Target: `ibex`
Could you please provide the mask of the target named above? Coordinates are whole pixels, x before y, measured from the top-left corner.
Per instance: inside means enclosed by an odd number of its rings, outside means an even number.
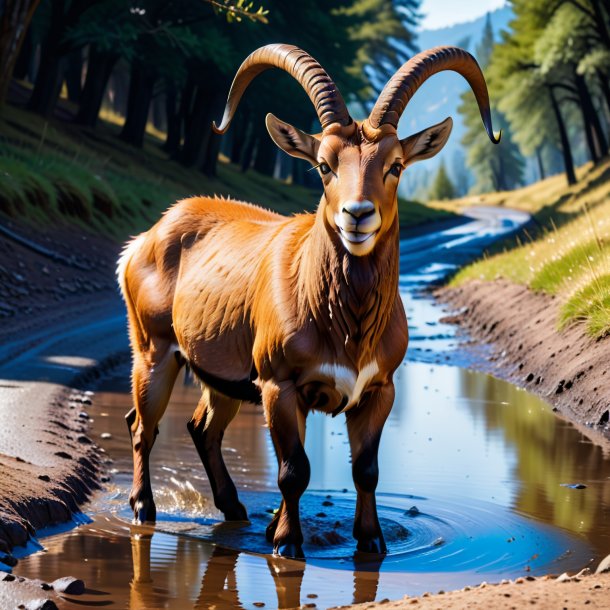
[[[408,340],[407,321],[398,289],[399,239],[397,189],[402,170],[415,161],[430,158],[442,149],[452,129],[451,118],[400,141],[396,126],[409,100],[428,77],[442,70],[454,70],[465,78],[473,89],[488,136],[494,141],[486,82],[474,57],[457,47],[441,47],[420,53],[404,64],[385,86],[367,119],[354,122],[334,82],[315,59],[295,46],[272,44],[256,50],[243,62],[234,79],[218,134],[226,132],[244,90],[257,75],[270,67],[282,68],[298,81],[313,101],[323,132],[311,136],[269,114],[265,120],[272,139],[287,154],[307,160],[319,171],[324,190],[316,213],[286,217],[248,203],[219,198],[196,197],[177,202],[152,228],[127,244],[117,270],[127,309],[133,356],[133,396],[135,407],[127,416],[133,444],[134,476],[130,500],[137,521],[154,521],[156,514],[149,473],[149,455],[180,366],[188,364],[203,386],[202,396],[188,427],[209,478],[215,504],[228,520],[248,520],[220,452],[224,432],[244,401],[261,402],[277,455],[282,505],[266,530],[275,554],[301,558],[303,538],[299,517],[299,501],[309,482],[310,468],[304,449],[306,415],[313,409],[346,417],[357,498],[353,531],[360,552],[386,553],[386,546],[378,519],[375,496],[378,479],[378,448],[382,431],[394,400],[393,374],[405,356]]]

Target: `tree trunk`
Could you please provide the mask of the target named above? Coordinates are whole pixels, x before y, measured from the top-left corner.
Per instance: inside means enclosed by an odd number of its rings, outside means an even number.
[[[599,0],[591,0],[591,5],[595,15],[594,24],[603,44],[605,45],[607,49],[610,49],[610,32],[607,26],[605,15],[604,15],[601,3]],[[606,10],[608,10],[607,0],[606,2]]]
[[[608,122],[610,122],[610,87],[608,81],[608,77],[600,70],[596,70],[596,74],[598,81],[606,106],[606,115],[608,118]]]
[[[276,163],[277,152],[277,148],[267,131],[263,122],[261,120],[259,129],[257,150],[253,168],[258,172],[268,176],[273,176]]]
[[[133,62],[131,70],[126,117],[120,136],[123,140],[131,144],[136,147],[142,147],[149,111],[151,101],[156,80],[156,74],[138,62]]]
[[[575,74],[575,81],[578,94],[580,101],[580,107],[587,137],[587,142],[591,152],[592,159],[596,164],[607,152],[607,143],[600,121],[585,80],[582,75]]]
[[[231,144],[230,151],[228,155],[231,161],[236,164],[240,163],[248,133],[250,128],[249,113],[248,107],[246,105],[239,115],[235,117],[234,124],[232,125],[233,133],[233,138]]]
[[[115,65],[118,60],[119,56],[115,54],[104,51],[100,51],[94,46],[90,46],[85,83],[82,91],[79,110],[75,119],[77,123],[90,127],[94,127],[97,121],[106,88]]]
[[[306,169],[305,164],[301,159],[291,158],[291,162],[292,166],[291,173],[292,183],[301,186],[305,186],[305,173]]]
[[[28,105],[29,109],[45,116],[52,114],[61,89],[63,73],[61,57],[59,53],[59,46],[61,37],[64,30],[64,0],[51,0],[51,17],[49,29],[41,47],[40,63],[33,91]]]
[[[19,55],[25,36],[28,31],[31,20],[40,0],[4,0],[0,17],[0,107],[5,102],[16,61]]]
[[[539,172],[540,180],[544,180],[546,176],[545,173],[542,156],[540,147],[537,147],[535,153]]]
[[[569,185],[573,185],[576,184],[576,179],[571,149],[565,124],[552,86],[548,87],[551,104],[555,117],[560,137],[561,148],[566,176]]]
[[[181,117],[177,102],[178,96],[176,86],[172,80],[167,83],[165,101],[166,123],[167,124],[166,139],[162,148],[168,153],[171,158],[175,157],[179,150],[181,138]]]
[[[66,59],[65,66],[64,76],[67,88],[68,99],[72,102],[79,103],[82,92],[82,86],[81,82],[83,65],[82,54],[82,49],[80,48],[69,53]]]
[[[214,117],[211,108],[212,104],[210,91],[201,86],[197,86],[192,105],[192,109],[187,115],[184,134],[184,142],[180,162],[187,167],[202,167],[205,157],[205,152],[209,135],[209,126]]]
[[[13,78],[21,80],[25,80],[29,77],[31,70],[34,48],[31,31],[28,27],[28,29],[24,39],[17,59],[15,65],[13,73]]]
[[[222,136],[213,132],[211,122],[216,117],[221,115],[225,105],[226,98],[224,92],[224,88],[220,87],[220,91],[213,92],[211,99],[210,106],[210,115],[204,127],[206,131],[204,142],[204,157],[202,166],[202,170],[205,175],[212,177],[217,175],[216,168],[221,144]]]
[[[254,153],[257,146],[257,136],[253,128],[250,132],[244,147],[243,153],[241,161],[241,171],[246,172],[251,166]]]

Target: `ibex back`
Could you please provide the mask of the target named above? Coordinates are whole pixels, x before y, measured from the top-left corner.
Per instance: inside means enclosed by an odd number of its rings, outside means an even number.
[[[488,135],[494,142],[486,84],[474,57],[459,48],[443,47],[416,55],[397,72],[384,89],[367,120],[354,122],[334,83],[318,63],[304,51],[288,45],[270,45],[253,52],[240,67],[232,86],[219,133],[226,131],[243,92],[254,77],[270,66],[285,69],[304,87],[317,111],[323,132],[311,136],[269,114],[266,125],[275,143],[288,154],[308,160],[320,173],[324,191],[316,213],[285,217],[247,203],[217,198],[193,198],[178,202],[147,232],[130,241],[121,257],[118,273],[127,308],[133,355],[133,409],[127,416],[133,443],[134,477],[130,500],[137,521],[155,520],[148,461],[159,425],[180,367],[187,362],[203,386],[202,396],[188,427],[208,475],[215,503],[229,521],[248,519],[220,453],[223,434],[244,400],[262,403],[277,455],[282,505],[266,531],[276,554],[301,558],[303,537],[299,520],[299,499],[308,485],[310,470],[304,446],[307,413],[313,409],[335,415],[345,412],[357,498],[353,533],[360,551],[385,554],[386,548],[377,515],[375,494],[378,478],[377,455],[381,434],[394,400],[393,374],[405,356],[408,340],[407,322],[398,289],[399,239],[397,188],[402,169],[414,161],[432,157],[444,146],[451,130],[451,118],[400,141],[395,130],[402,111],[419,86],[438,70],[453,70],[465,76],[474,91]]]

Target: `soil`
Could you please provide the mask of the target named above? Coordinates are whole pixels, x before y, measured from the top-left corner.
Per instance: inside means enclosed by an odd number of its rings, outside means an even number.
[[[559,303],[554,296],[532,292],[527,287],[502,280],[491,282],[474,281],[458,288],[443,288],[436,291],[435,296],[454,311],[440,321],[458,324],[462,331],[461,352],[468,351],[467,358],[474,367],[511,382],[541,397],[553,406],[553,410],[560,416],[570,420],[590,439],[610,450],[610,358],[610,336],[593,340],[585,334],[583,325],[575,324],[559,332],[557,326]]]
[[[427,594],[417,597],[409,597],[396,601],[383,600],[374,604],[359,604],[348,608],[377,609],[390,609],[417,608],[441,610],[449,610],[471,608],[502,610],[519,610],[526,607],[542,608],[546,610],[573,610],[585,608],[600,609],[607,609],[610,596],[610,573],[568,578],[549,576],[531,580],[522,578],[493,585],[482,583],[476,587],[466,587],[462,590],[445,593],[441,592],[434,595]]]
[[[3,380],[0,391],[0,561],[10,565],[14,560],[10,554],[12,547],[26,543],[31,534],[43,527],[70,520],[97,485],[101,467],[101,454],[87,436],[87,419],[83,414],[92,397],[83,390],[117,359],[117,354],[100,352],[94,365],[81,367],[79,372],[68,367],[57,367],[57,371],[34,376],[27,369],[32,365],[40,367],[33,355],[29,361],[27,353],[48,342],[63,329],[73,327],[77,320],[94,319],[99,312],[108,310],[108,303],[118,302],[113,273],[119,246],[108,240],[69,229],[54,228],[52,234],[40,228],[3,222],[0,238],[0,375]]]

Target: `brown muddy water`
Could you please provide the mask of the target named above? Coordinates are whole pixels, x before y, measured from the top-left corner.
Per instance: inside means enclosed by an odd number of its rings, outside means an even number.
[[[89,410],[93,435],[109,456],[111,478],[84,511],[90,522],[68,531],[49,534],[40,540],[45,549],[21,559],[15,574],[50,580],[67,573],[82,578],[93,592],[78,600],[80,607],[147,608],[285,608],[310,604],[320,607],[393,598],[514,577],[577,570],[610,553],[610,458],[569,424],[555,417],[546,403],[509,384],[459,368],[408,362],[398,371],[396,401],[381,442],[378,505],[390,553],[383,559],[355,554],[351,531],[355,499],[344,420],[315,415],[308,419],[306,449],[311,462],[311,482],[302,504],[306,562],[272,558],[263,530],[278,504],[276,461],[260,408],[246,404],[228,429],[223,446],[227,464],[251,517],[251,524],[223,524],[213,504],[205,474],[185,426],[198,400],[198,388],[181,379],[177,384],[152,455],[153,488],[159,510],[156,528],[133,526],[128,501],[131,472],[131,452],[124,414],[130,407],[127,367],[103,382]],[[64,600],[62,608],[75,607],[76,602]],[[582,490],[565,486],[574,484],[587,485]]]

